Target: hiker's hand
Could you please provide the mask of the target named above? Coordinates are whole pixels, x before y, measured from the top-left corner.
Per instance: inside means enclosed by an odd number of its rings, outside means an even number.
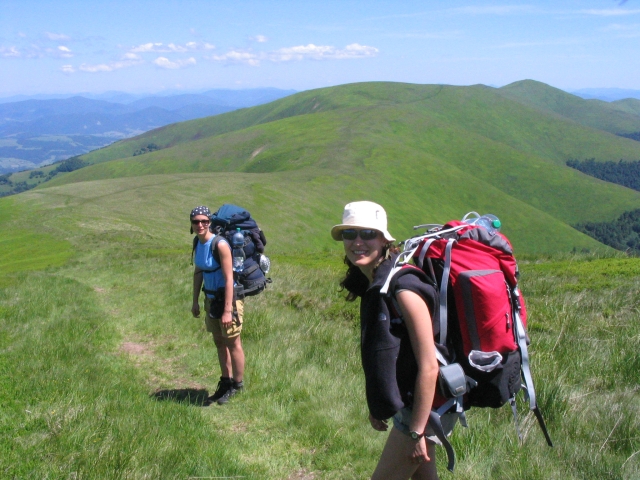
[[[369,420],[373,428],[378,431],[385,431],[388,429],[388,425],[386,420],[381,420],[375,419],[370,413],[369,418]]]
[[[426,439],[423,436],[419,441],[415,442],[413,450],[409,456],[409,460],[413,463],[422,464],[430,461],[431,460],[427,453]]]
[[[231,327],[232,325],[233,319],[232,312],[228,311],[224,311],[222,315],[221,320],[222,325],[225,329]]]
[[[200,315],[200,307],[199,302],[194,302],[191,309],[192,315],[196,318],[198,318]]]

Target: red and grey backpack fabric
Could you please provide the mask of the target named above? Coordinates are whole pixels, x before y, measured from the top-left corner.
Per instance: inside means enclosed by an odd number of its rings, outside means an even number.
[[[425,234],[405,241],[404,248],[381,291],[385,293],[391,290],[395,276],[408,266],[410,260],[437,284],[439,304],[437,342],[442,374],[445,366],[456,363],[460,365],[466,377],[471,379],[466,385],[474,388],[463,388],[465,394],[454,397],[458,408],[483,407],[499,408],[508,402],[512,408],[519,437],[515,400],[516,394],[522,388],[531,410],[535,414],[549,446],[553,446],[538,406],[529,363],[526,308],[524,299],[518,288],[518,269],[509,240],[499,232],[491,233],[482,227],[455,220],[443,225],[434,226]]]

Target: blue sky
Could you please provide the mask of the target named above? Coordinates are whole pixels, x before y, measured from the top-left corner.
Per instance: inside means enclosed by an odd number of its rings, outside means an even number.
[[[232,0],[76,1],[0,0],[0,97],[19,94],[121,91],[136,93],[153,93],[171,90],[193,91],[202,89],[272,87],[301,90],[362,81],[389,81],[467,85],[479,83],[500,86],[522,79],[535,79],[569,91],[587,87],[640,89],[640,0],[560,0],[523,3],[492,1],[360,1],[340,0],[254,1]]]

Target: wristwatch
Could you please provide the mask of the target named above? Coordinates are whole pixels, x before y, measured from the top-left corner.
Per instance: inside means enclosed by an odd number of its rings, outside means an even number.
[[[424,433],[419,433],[414,431],[410,431],[409,434],[412,439],[416,441],[420,440],[423,436],[424,438]]]

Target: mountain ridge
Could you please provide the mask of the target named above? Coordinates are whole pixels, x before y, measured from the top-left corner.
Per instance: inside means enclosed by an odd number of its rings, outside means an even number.
[[[640,206],[639,193],[592,178],[565,166],[568,157],[609,159],[622,157],[640,159],[640,143],[592,127],[588,127],[560,115],[510,99],[493,88],[483,86],[463,87],[378,82],[340,86],[304,92],[270,103],[209,118],[166,126],[81,157],[92,165],[55,178],[43,186],[59,188],[68,183],[157,175],[222,173],[278,176],[285,183],[294,179],[313,186],[320,178],[333,179],[337,196],[348,202],[338,185],[351,185],[347,189],[365,192],[383,190],[376,194],[398,213],[400,197],[417,212],[429,205],[424,215],[444,221],[461,215],[462,210],[487,210],[504,217],[510,234],[533,251],[593,245],[569,226],[582,221],[607,220]],[[530,239],[534,230],[555,232],[552,240]],[[132,158],[133,153],[150,143],[159,149]],[[452,194],[457,183],[470,189],[458,198]]]

